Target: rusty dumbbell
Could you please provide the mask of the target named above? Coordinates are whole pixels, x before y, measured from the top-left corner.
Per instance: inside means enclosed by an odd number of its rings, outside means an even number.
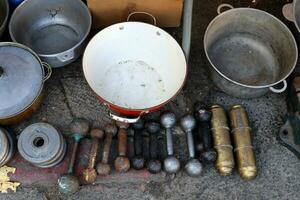
[[[142,154],[143,154],[143,139],[142,134],[144,126],[144,122],[141,118],[138,122],[132,125],[134,129],[134,145],[135,155],[132,160],[132,167],[137,170],[144,168],[145,164],[145,160]]]
[[[200,175],[202,172],[203,167],[201,163],[196,159],[195,158],[195,150],[193,136],[192,132],[196,125],[196,121],[193,116],[189,115],[186,115],[181,119],[180,124],[182,128],[186,133],[187,143],[188,145],[189,159],[184,168],[186,172],[189,176],[195,177]]]
[[[99,141],[103,138],[104,134],[105,133],[101,130],[99,129],[95,129],[90,132],[90,135],[92,139],[92,145],[91,147],[89,159],[88,166],[83,172],[83,179],[85,183],[92,183],[96,180],[97,174],[97,172],[95,168],[96,161],[98,149],[99,147]]]
[[[87,120],[83,119],[77,119],[73,120],[70,126],[70,129],[72,133],[72,137],[74,141],[74,144],[70,161],[67,173],[59,178],[58,181],[59,192],[66,194],[71,194],[77,191],[79,187],[79,182],[78,178],[73,175],[75,159],[76,159],[76,155],[79,143],[83,137],[84,138],[88,133],[89,129],[89,124]]]
[[[100,175],[107,175],[111,172],[111,168],[109,164],[108,163],[110,151],[111,144],[112,142],[112,138],[116,135],[117,131],[117,127],[115,125],[111,124],[110,124],[106,126],[105,131],[106,136],[104,141],[104,145],[102,154],[102,158],[101,162],[97,164],[97,173]]]
[[[213,163],[216,161],[217,157],[217,153],[215,149],[213,147],[213,143],[211,130],[210,126],[211,118],[211,114],[210,110],[205,107],[203,103],[199,102],[195,104],[195,116],[199,123],[198,133],[202,141],[203,148],[202,149],[200,155],[200,160],[206,163]]]
[[[161,170],[161,162],[158,158],[158,136],[160,132],[160,124],[152,121],[153,122],[147,122],[145,126],[150,135],[150,149],[149,147],[150,153],[150,159],[147,163],[147,168],[149,172],[155,174],[160,172]]]
[[[176,123],[176,117],[174,113],[168,112],[166,113],[164,113],[161,117],[161,122],[162,126],[166,129],[167,151],[168,156],[164,161],[164,169],[167,173],[172,174],[173,174],[177,173],[180,169],[180,163],[178,159],[174,156],[173,142],[173,138],[172,129],[175,125]]]
[[[119,127],[118,136],[118,157],[115,159],[114,164],[116,171],[121,173],[126,172],[130,169],[130,162],[127,156],[126,157],[127,151],[127,135],[126,130],[129,126],[127,123],[117,122],[117,126]]]

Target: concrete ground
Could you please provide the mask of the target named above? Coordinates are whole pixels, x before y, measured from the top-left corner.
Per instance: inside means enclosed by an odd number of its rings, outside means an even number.
[[[201,0],[195,0],[192,46],[188,80],[184,89],[175,100],[170,103],[165,109],[173,110],[179,118],[185,113],[190,111],[194,102],[200,100],[212,104],[218,103],[227,108],[234,104],[243,104],[248,110],[253,131],[253,140],[257,161],[258,175],[255,180],[247,182],[242,180],[236,172],[227,177],[221,177],[212,166],[206,166],[202,176],[198,178],[191,178],[181,172],[173,180],[164,175],[151,179],[135,179],[125,174],[121,176],[128,176],[128,180],[118,181],[118,179],[99,181],[95,185],[81,187],[78,193],[70,196],[59,195],[55,186],[44,186],[37,183],[33,186],[24,186],[19,188],[17,193],[4,194],[0,195],[0,199],[113,199],[224,199],[277,199],[300,200],[300,163],[297,157],[277,142],[276,136],[280,127],[283,123],[286,112],[285,94],[274,94],[270,93],[261,98],[249,100],[243,100],[231,97],[219,91],[208,78],[208,74],[205,70],[208,65],[203,49],[203,36],[208,23],[215,17],[218,4],[226,2],[231,3],[236,7],[246,7],[250,1],[225,1],[217,0],[213,1]],[[107,109],[98,103],[83,77],[80,59],[78,61],[65,68],[54,70],[52,78],[46,84],[46,98],[40,110],[32,116],[32,118],[14,128],[18,133],[25,127],[34,122],[44,121],[53,124],[66,134],[68,130],[68,125],[74,117],[83,117],[93,121],[93,126],[103,128],[110,120]],[[282,19],[280,10],[285,0],[261,0],[260,8]],[[180,156],[182,163],[186,158],[186,148],[183,133],[177,128],[177,136],[175,152]],[[170,33],[180,41],[180,29],[170,29]],[[156,113],[148,117],[155,118],[160,114]]]

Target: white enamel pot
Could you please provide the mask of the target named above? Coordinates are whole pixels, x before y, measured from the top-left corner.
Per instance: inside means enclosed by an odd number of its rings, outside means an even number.
[[[173,37],[163,30],[155,26],[139,22],[125,22],[113,25],[99,32],[89,43],[84,53],[83,60],[83,69],[85,77],[89,85],[98,97],[98,99],[110,108],[112,112],[111,117],[116,120],[131,123],[135,122],[144,114],[156,111],[173,99],[179,93],[183,86],[187,75],[187,64],[184,53],[180,46]],[[127,118],[123,116],[129,116],[134,118]]]

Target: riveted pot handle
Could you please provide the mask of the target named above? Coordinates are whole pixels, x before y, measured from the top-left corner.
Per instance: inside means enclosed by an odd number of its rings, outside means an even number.
[[[110,113],[110,117],[114,120],[120,122],[130,124],[135,123],[139,121],[141,117],[144,113],[141,113],[138,117],[134,118],[128,118],[119,116],[112,113]]]
[[[130,21],[133,16],[136,15],[145,15],[151,17],[153,21],[153,25],[156,26],[157,26],[157,21],[155,17],[151,14],[147,12],[137,11],[130,13],[127,18],[127,21]]]
[[[72,50],[62,53],[60,55],[59,54],[57,58],[62,62],[67,62],[73,59],[74,59],[75,55],[75,54],[74,50]]]
[[[52,69],[50,65],[48,63],[44,62],[42,62],[42,65],[46,70],[45,69],[46,73],[45,71],[43,80],[44,82],[48,80],[50,77],[52,73]]]
[[[287,81],[285,80],[284,79],[283,84],[284,84],[282,88],[281,89],[277,89],[273,87],[270,87],[270,90],[275,93],[280,93],[284,92],[287,88]]]
[[[218,15],[222,13],[222,9],[224,8],[233,9],[234,7],[232,5],[228,4],[220,4],[217,9],[217,11]]]
[[[290,21],[294,21],[293,16],[293,3],[288,3],[290,4],[285,4],[282,9],[282,12],[285,18]]]

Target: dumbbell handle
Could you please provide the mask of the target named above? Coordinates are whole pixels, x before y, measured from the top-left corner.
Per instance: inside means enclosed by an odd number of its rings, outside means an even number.
[[[190,158],[194,158],[195,156],[195,152],[194,141],[193,136],[191,131],[187,131],[186,134],[188,146],[189,156]]]
[[[173,139],[172,130],[171,128],[167,128],[166,131],[167,147],[167,152],[169,156],[172,156],[174,154],[173,143]]]
[[[112,144],[112,139],[113,135],[109,133],[107,133],[106,136],[104,143],[103,151],[102,156],[102,163],[107,164],[108,162],[110,152],[111,142]]]

